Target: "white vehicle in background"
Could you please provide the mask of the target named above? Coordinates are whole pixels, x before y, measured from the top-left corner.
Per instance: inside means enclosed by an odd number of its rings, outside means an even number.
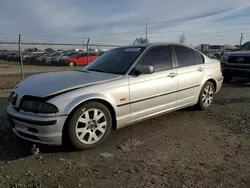
[[[205,44],[201,44],[197,46],[196,49],[207,55],[207,56],[211,58],[215,58],[219,59],[220,55],[221,57],[222,48],[223,50],[223,45],[217,45]]]

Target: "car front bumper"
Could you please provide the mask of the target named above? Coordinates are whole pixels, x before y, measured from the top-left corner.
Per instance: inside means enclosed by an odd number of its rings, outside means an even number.
[[[24,114],[23,114],[14,109],[11,105],[8,105],[7,110],[8,117],[10,125],[11,125],[13,130],[16,135],[22,138],[30,141],[48,145],[62,145],[62,133],[64,124],[66,120],[67,116],[63,116],[43,117]]]
[[[248,68],[237,68],[225,67],[224,69],[224,73],[228,73],[232,75],[232,76],[244,78],[250,78],[250,67]]]

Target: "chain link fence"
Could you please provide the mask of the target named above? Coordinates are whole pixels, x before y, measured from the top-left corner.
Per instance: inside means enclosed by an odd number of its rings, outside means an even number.
[[[52,41],[41,39],[41,40],[30,38],[24,37],[20,34],[9,37],[0,37],[0,77],[1,81],[0,86],[0,90],[7,90],[13,88],[14,86],[25,78],[31,75],[36,74],[47,72],[63,71],[80,70],[86,65],[90,63],[107,51],[111,49],[119,46],[119,45],[95,43],[91,43],[90,38],[82,39],[78,38],[74,38],[66,40],[59,39]]]
[[[97,38],[92,38],[62,37],[53,36],[55,37],[47,37],[31,36],[19,34],[0,34],[0,90],[7,90],[13,88],[14,86],[25,78],[31,75],[47,72],[62,71],[79,70],[89,63],[90,63],[107,51],[123,45],[115,43],[115,35],[112,42],[99,43],[95,41],[102,41]],[[206,43],[206,39],[200,41],[200,45],[197,46],[191,45],[211,57],[219,59],[224,52],[233,51],[239,47],[239,44],[245,42],[236,37],[240,35],[218,32],[216,33],[206,33],[209,37],[213,36],[219,42],[225,37],[231,36],[229,43],[231,45],[221,45],[215,44],[211,45]],[[174,42],[180,42],[180,38],[187,43],[188,40],[192,40],[192,37],[197,37],[193,34],[181,34],[173,31],[173,36],[167,41]],[[148,32],[147,35],[156,41],[149,40],[149,42],[159,42],[160,39],[152,33]],[[129,41],[124,39],[124,43],[133,44],[134,38]],[[139,40],[144,37],[136,38]]]

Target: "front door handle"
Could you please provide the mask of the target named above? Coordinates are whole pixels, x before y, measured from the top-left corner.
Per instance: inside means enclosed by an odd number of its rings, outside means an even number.
[[[172,78],[178,75],[176,74],[178,73],[171,73],[167,76],[171,78]]]
[[[200,66],[197,70],[197,71],[202,72],[203,70],[202,66],[201,68]]]

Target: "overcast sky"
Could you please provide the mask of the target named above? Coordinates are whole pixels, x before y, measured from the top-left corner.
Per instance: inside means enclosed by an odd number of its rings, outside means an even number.
[[[91,37],[91,42],[96,43],[123,44],[128,44],[133,41],[136,37],[145,36],[145,25],[148,24],[148,37],[151,42],[177,42],[180,35],[183,33],[186,37],[187,44],[197,45],[201,43],[224,44],[239,43],[240,33],[244,32],[244,41],[250,40],[250,8],[250,0],[125,0],[24,0],[0,0],[0,40],[10,40],[16,36],[11,34],[22,33],[24,40],[33,41],[72,42],[78,41],[83,37]]]

